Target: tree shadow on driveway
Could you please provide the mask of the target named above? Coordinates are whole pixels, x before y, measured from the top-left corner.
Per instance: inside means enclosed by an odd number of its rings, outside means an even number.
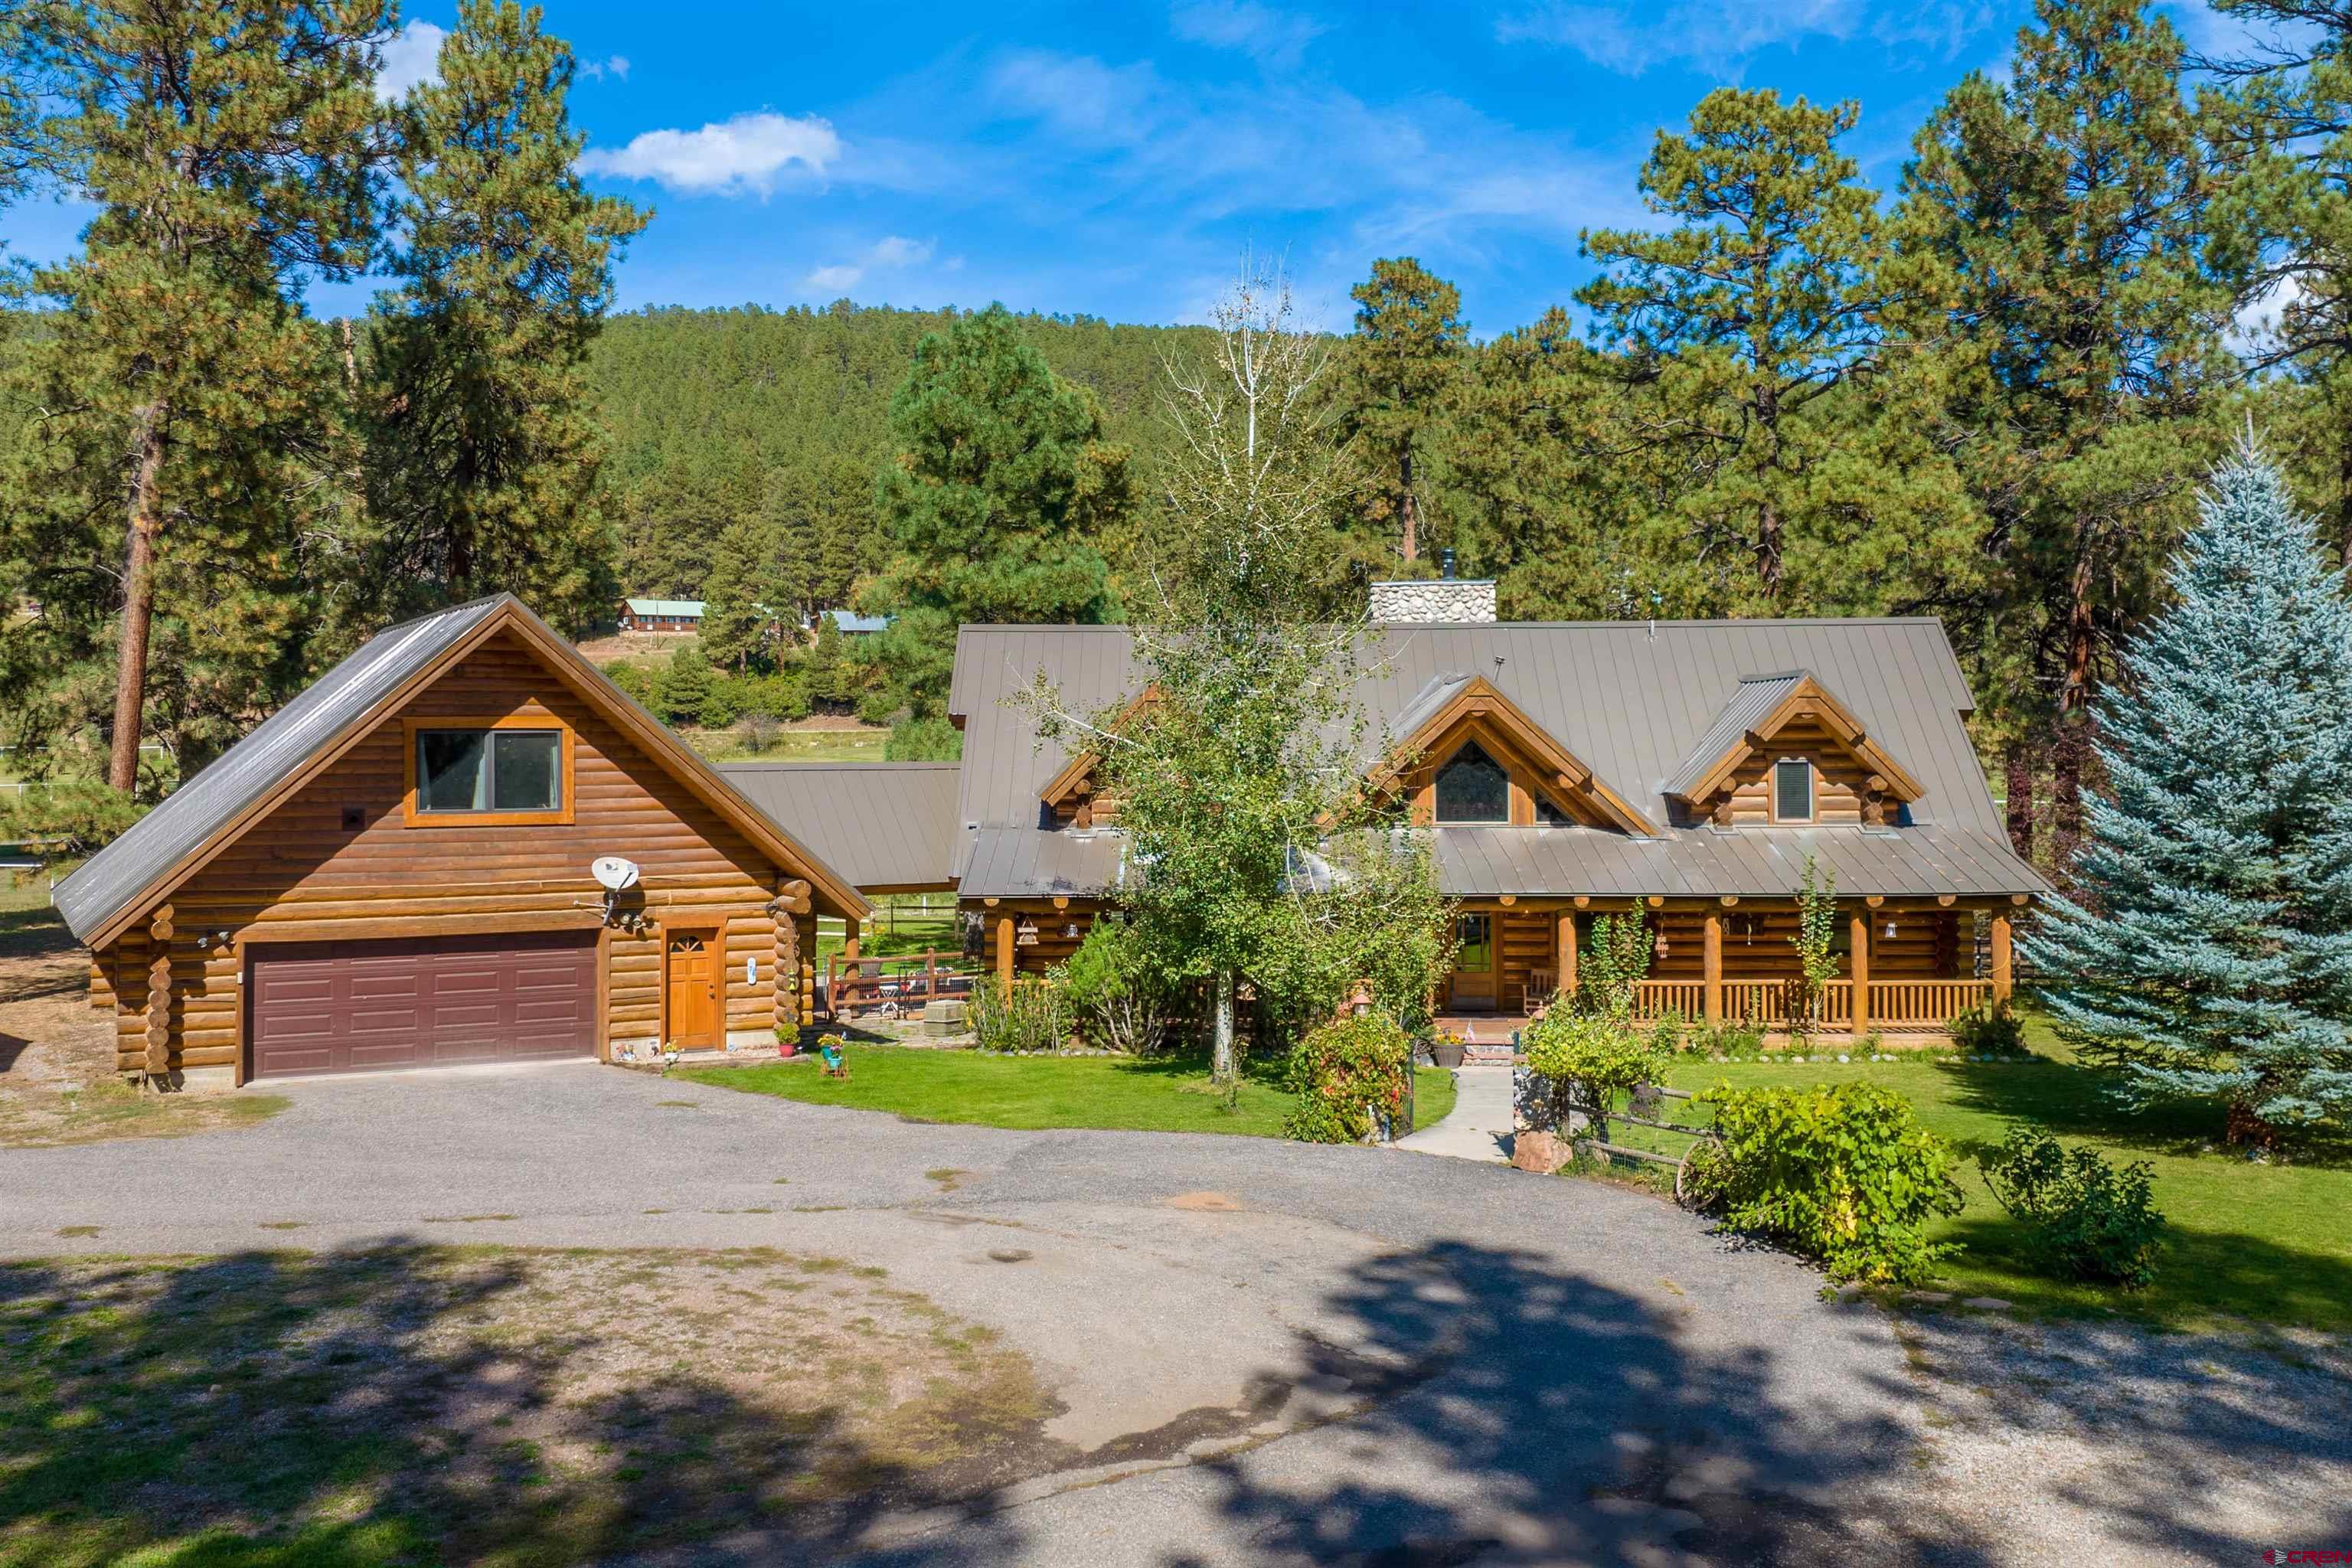
[[[1040,1434],[1051,1408],[1021,1360],[980,1331],[841,1260],[768,1252],[542,1253],[399,1245],[341,1253],[0,1266],[0,1563],[11,1568],[95,1568],[132,1557],[159,1568],[380,1568],[447,1563],[554,1565],[677,1550],[744,1530],[785,1541],[802,1559],[840,1552],[881,1515],[973,1499],[1063,1458]]]
[[[1283,1444],[1217,1466],[1223,1524],[1271,1561],[1425,1567],[1479,1560],[1718,1562],[1881,1561],[1894,1536],[1885,1521],[1849,1516],[1840,1494],[1859,1475],[1911,1463],[1918,1440],[1892,1412],[1907,1401],[1870,1310],[1828,1309],[1793,1322],[1797,1338],[1779,1348],[1703,1349],[1685,1312],[1597,1283],[1530,1252],[1444,1242],[1379,1259],[1354,1273],[1329,1303],[1360,1331],[1366,1356],[1400,1363],[1440,1357],[1444,1365],[1408,1394],[1362,1414],[1318,1457]],[[1934,1543],[1937,1562],[1965,1565],[1993,1560],[1972,1532],[1950,1530]],[[1229,1559],[1179,1550],[1160,1561],[1182,1568]],[[1854,1335],[1882,1342],[1859,1354]]]

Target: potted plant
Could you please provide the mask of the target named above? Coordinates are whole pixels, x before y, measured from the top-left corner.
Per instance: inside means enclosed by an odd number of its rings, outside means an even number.
[[[1465,1058],[1465,1043],[1461,1037],[1450,1030],[1441,1028],[1436,1031],[1430,1047],[1430,1055],[1433,1064],[1440,1068],[1457,1068],[1463,1065]]]

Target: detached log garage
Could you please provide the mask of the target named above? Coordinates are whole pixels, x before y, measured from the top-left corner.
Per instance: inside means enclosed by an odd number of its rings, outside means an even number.
[[[59,910],[93,954],[93,1004],[114,1009],[121,1070],[172,1086],[226,1087],[256,1079],[567,1057],[642,1060],[666,1044],[685,1052],[772,1048],[776,1031],[805,1018],[817,914],[859,919],[870,911],[856,891],[515,600],[503,595],[385,630],[178,791],[58,889]],[[604,857],[631,863],[631,885],[610,892],[590,869]]]

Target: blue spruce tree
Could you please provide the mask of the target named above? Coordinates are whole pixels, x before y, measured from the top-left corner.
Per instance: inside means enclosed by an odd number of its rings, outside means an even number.
[[[2125,677],[2101,721],[2107,789],[2088,804],[2088,845],[2076,862],[2078,902],[2057,900],[2021,948],[2044,976],[2049,1010],[2088,1061],[2117,1070],[2127,1100],[2208,1097],[2225,1106],[2230,1141],[2268,1145],[2283,1127],[2352,1118],[2352,610],[2278,473],[2250,443],[2216,471],[2200,519],[2168,571],[2179,601],[2154,620],[2124,658]]]

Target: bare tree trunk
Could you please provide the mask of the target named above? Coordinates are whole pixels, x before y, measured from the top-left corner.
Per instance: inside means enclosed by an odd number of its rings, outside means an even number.
[[[2053,863],[2063,877],[2069,868],[2081,837],[2081,789],[2088,725],[2095,627],[2090,596],[2092,564],[2086,553],[2077,562],[2071,578],[2066,633],[2065,664],[2059,694],[2052,757],[2053,776],[2052,846]]]
[[[2005,749],[2003,762],[2006,784],[2006,828],[2013,848],[2020,858],[2031,861],[2034,837],[2033,804],[2034,784],[2032,752],[2023,740],[2012,740]]]
[[[1236,1069],[1234,1047],[1235,1031],[1234,979],[1230,973],[1219,973],[1213,981],[1215,987],[1212,1081],[1221,1085],[1233,1083]]]
[[[142,405],[135,415],[131,444],[132,479],[128,499],[122,624],[119,641],[117,682],[108,778],[110,786],[126,794],[135,788],[142,730],[142,718],[154,594],[155,540],[161,530],[160,480],[167,446],[168,405],[159,401]]]
[[[1413,467],[1412,453],[1408,449],[1401,459],[1401,479],[1402,554],[1403,561],[1410,563],[1417,560],[1417,510],[1413,489]]]

